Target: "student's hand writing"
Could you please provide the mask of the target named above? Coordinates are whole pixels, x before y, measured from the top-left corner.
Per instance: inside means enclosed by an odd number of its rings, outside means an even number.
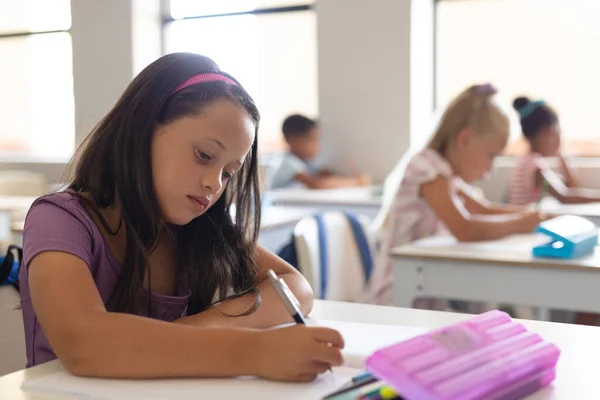
[[[534,211],[527,214],[522,220],[523,224],[522,225],[522,233],[529,233],[534,232],[536,227],[542,222],[549,219],[550,219],[556,216],[549,214],[544,212]]]
[[[314,380],[318,374],[326,371],[332,366],[340,366],[343,361],[341,350],[344,346],[344,342],[340,333],[330,328],[295,325],[293,326],[256,332],[253,338],[249,341],[248,345],[254,357],[253,362],[255,366],[256,375],[264,378],[281,381],[287,381],[308,382]]]

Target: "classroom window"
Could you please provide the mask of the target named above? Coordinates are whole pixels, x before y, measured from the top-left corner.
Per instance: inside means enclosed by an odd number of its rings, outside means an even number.
[[[505,103],[512,120],[511,140],[506,150],[507,155],[522,154],[528,148],[522,139],[516,113],[511,106],[514,97],[522,95],[545,100],[553,106],[559,114],[562,127],[565,154],[580,156],[600,156],[600,114],[597,110],[597,98],[600,91],[600,81],[597,77],[600,66],[600,53],[597,49],[600,42],[600,0],[438,0],[436,7],[436,99],[439,106],[443,105],[464,88],[474,83],[491,82],[500,89],[499,98]]]
[[[191,18],[179,20],[167,20],[165,28],[165,49],[167,53],[182,51],[194,52],[208,56],[218,63],[223,70],[235,76],[255,100],[261,113],[259,144],[263,154],[282,150],[285,146],[280,130],[283,119],[290,113],[302,113],[314,118],[318,113],[316,15],[310,8],[298,6],[299,2],[280,0],[209,2],[171,0],[171,18]]]
[[[70,5],[69,0],[0,0],[0,94],[0,157],[5,160],[50,159],[66,159],[73,154],[75,142],[71,36],[68,32],[71,24]]]

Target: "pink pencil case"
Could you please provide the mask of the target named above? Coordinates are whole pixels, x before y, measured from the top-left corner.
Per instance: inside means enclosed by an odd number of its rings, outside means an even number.
[[[367,359],[366,364],[368,371],[394,388],[403,399],[410,400],[501,400],[518,399],[549,385],[555,378],[555,369],[560,353],[558,347],[532,332],[503,312],[494,310],[460,323],[439,329],[377,351]]]

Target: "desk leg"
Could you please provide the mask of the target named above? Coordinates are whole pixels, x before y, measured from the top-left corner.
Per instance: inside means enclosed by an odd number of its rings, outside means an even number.
[[[422,276],[421,271],[422,267],[419,266],[418,262],[414,262],[403,260],[396,260],[394,263],[394,304],[400,307],[411,308],[413,304],[414,299],[417,298],[423,289]]]

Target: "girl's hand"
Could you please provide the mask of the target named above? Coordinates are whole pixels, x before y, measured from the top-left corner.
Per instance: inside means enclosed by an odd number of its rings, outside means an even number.
[[[526,215],[522,220],[523,224],[522,225],[522,232],[527,233],[534,232],[537,226],[542,222],[556,217],[556,215],[538,211],[534,211]]]
[[[358,175],[357,180],[358,184],[361,186],[369,186],[372,184],[372,180],[370,175],[366,173],[362,173]]]
[[[285,381],[308,382],[314,380],[318,374],[327,371],[330,367],[342,365],[343,360],[341,350],[344,346],[344,342],[340,333],[330,328],[296,325],[292,326],[263,331],[252,332],[252,339],[248,341],[248,345],[254,366],[253,370],[257,376],[278,381]]]

